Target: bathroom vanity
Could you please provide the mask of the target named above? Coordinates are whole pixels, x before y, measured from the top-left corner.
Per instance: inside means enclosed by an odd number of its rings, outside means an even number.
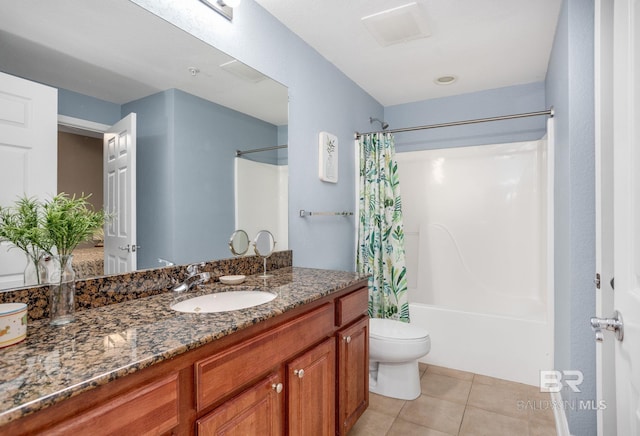
[[[269,280],[250,275],[241,286],[225,286],[216,281],[184,296],[169,292],[78,312],[74,323],[62,328],[49,326],[45,320],[30,323],[27,341],[0,351],[0,433],[7,434],[150,434],[209,435],[223,431],[238,434],[345,435],[368,405],[368,299],[366,278],[354,273],[288,267],[275,270]],[[272,302],[241,310],[218,313],[182,313],[169,308],[177,300],[211,293],[251,289],[277,293]]]

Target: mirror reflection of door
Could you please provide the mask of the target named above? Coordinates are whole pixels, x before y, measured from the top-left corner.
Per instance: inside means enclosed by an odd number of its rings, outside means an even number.
[[[6,207],[13,205],[18,198],[24,196],[42,198],[56,193],[56,169],[50,163],[56,161],[55,135],[56,131],[57,93],[56,89],[0,72],[0,187],[0,206]],[[26,264],[26,256],[22,251],[16,248],[9,250],[10,243],[0,243],[0,289],[22,286],[24,282],[24,272]]]
[[[104,248],[104,274],[122,273],[136,270],[137,264],[137,248],[136,207],[136,114],[131,113],[115,124],[105,132],[103,143],[104,149],[103,153],[104,159],[103,175],[104,179],[104,199],[105,211],[109,217],[104,228],[105,243]]]

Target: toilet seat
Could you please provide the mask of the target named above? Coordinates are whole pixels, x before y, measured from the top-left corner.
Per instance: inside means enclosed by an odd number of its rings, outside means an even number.
[[[370,319],[370,330],[369,334],[370,338],[386,341],[399,341],[404,343],[413,342],[420,342],[429,338],[429,333],[425,329],[404,322],[388,319],[372,318],[374,319]]]

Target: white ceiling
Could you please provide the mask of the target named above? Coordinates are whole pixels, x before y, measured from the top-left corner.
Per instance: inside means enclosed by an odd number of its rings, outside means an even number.
[[[556,26],[561,0],[416,0],[432,36],[384,47],[380,46],[361,21],[362,17],[406,4],[413,0],[255,0],[382,104],[386,106],[544,80]],[[0,19],[0,70],[120,104],[171,88],[177,88],[277,125],[287,124],[287,92],[285,87],[271,80],[249,83],[219,68],[220,63],[233,59],[126,0],[68,0],[61,2],[34,0],[2,0]],[[433,80],[442,75],[455,75],[459,80],[448,86],[436,85]],[[194,77],[187,71],[190,66],[196,66],[201,72]]]
[[[167,89],[176,88],[276,125],[286,125],[288,117],[288,100],[286,87],[268,78],[254,82],[245,80],[220,68],[221,64],[232,61],[230,57],[127,0],[77,0],[53,1],[31,0],[3,0],[0,9],[0,71],[119,104],[129,102]],[[188,67],[195,67],[201,71],[193,77]]]
[[[382,104],[387,106],[514,85],[544,81],[562,0],[254,0],[273,15]],[[431,36],[384,47],[379,45],[361,21],[363,17],[406,4],[416,1],[430,29]],[[443,75],[455,75],[459,79],[451,85],[436,85],[433,80]]]

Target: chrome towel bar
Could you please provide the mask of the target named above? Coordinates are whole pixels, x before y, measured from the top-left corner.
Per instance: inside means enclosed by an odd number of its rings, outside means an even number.
[[[308,216],[352,216],[354,212],[341,211],[343,212],[315,212],[303,210],[299,210],[299,216],[304,218]]]

